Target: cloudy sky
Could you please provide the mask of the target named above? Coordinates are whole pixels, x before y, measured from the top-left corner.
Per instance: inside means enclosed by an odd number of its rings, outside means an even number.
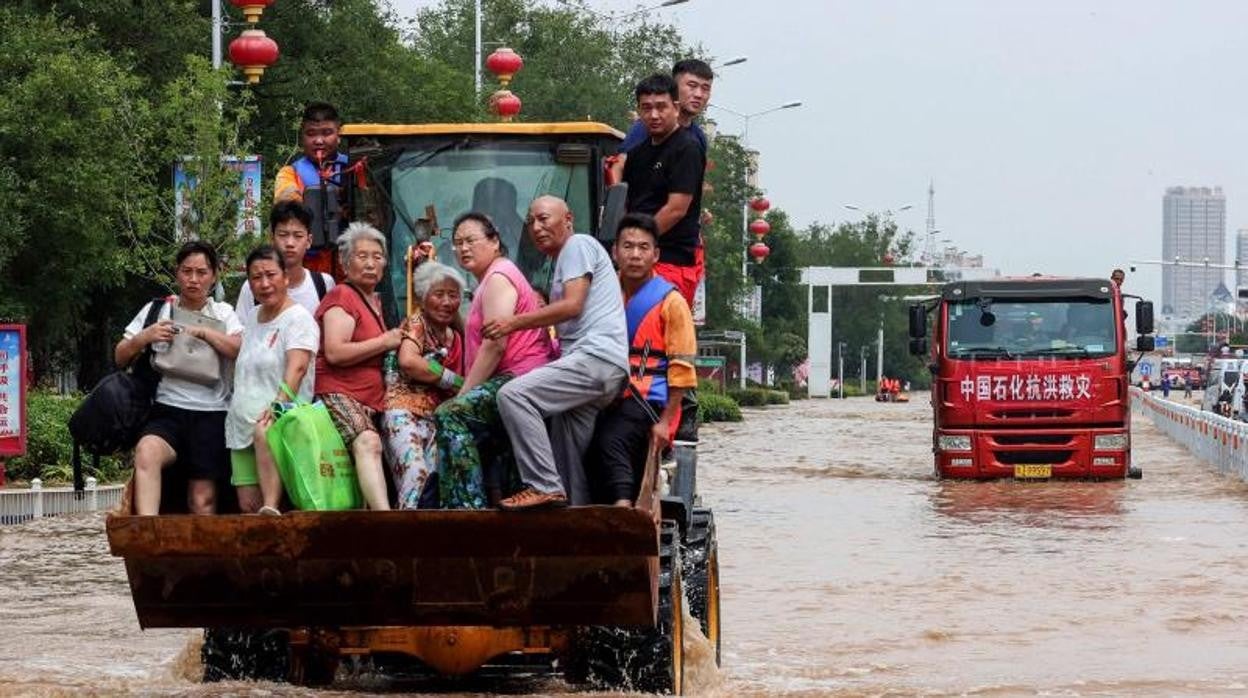
[[[1235,228],[1248,226],[1248,86],[1244,27],[1248,25],[1248,2],[1128,0],[769,0],[691,0],[680,6],[656,11],[719,59],[748,54],[748,63],[723,69],[712,100],[739,112],[758,112],[794,99],[804,105],[751,120],[749,139],[762,153],[761,182],[771,200],[789,212],[800,227],[813,221],[834,222],[855,215],[844,204],[879,210],[915,206],[896,215],[900,225],[923,232],[928,181],[935,181],[937,228],[962,248],[985,254],[986,264],[1008,273],[1107,274],[1111,267],[1161,256],[1161,198],[1167,185],[1222,186],[1228,199],[1228,256]],[[1128,279],[1128,287],[1157,299],[1160,294],[1160,272],[1144,266]],[[628,0],[589,0],[590,6],[605,12],[636,9]],[[711,109],[723,132],[738,133],[744,124],[737,117]],[[392,0],[397,12],[406,15],[434,0]]]

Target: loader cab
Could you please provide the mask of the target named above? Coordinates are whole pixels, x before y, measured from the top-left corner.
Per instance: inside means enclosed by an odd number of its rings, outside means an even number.
[[[552,262],[536,249],[524,228],[529,204],[540,195],[556,195],[569,203],[577,232],[590,233],[608,245],[613,241],[614,227],[601,218],[608,196],[602,160],[615,153],[623,134],[608,126],[590,122],[553,124],[440,124],[408,126],[357,124],[343,126],[342,134],[351,163],[363,162],[364,186],[351,192],[354,219],[369,221],[386,235],[390,247],[387,278],[380,289],[389,321],[397,322],[407,304],[405,255],[410,244],[428,239],[433,242],[438,260],[458,269],[451,239],[453,220],[472,210],[490,215],[511,258],[539,292],[548,293]],[[476,280],[468,277],[470,291]]]

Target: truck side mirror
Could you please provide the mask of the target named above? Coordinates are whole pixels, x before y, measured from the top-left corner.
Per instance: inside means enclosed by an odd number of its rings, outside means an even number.
[[[1141,300],[1136,302],[1135,311],[1136,333],[1140,335],[1145,335],[1152,334],[1154,330],[1153,304],[1151,301]]]
[[[926,338],[912,338],[909,342],[909,353],[915,356],[925,356],[928,352],[928,343]]]
[[[1140,352],[1151,352],[1155,350],[1155,344],[1154,337],[1145,335],[1137,336],[1136,346],[1136,350]]]
[[[926,337],[926,308],[921,304],[909,305],[909,336],[913,339],[921,339]]]
[[[626,213],[628,184],[622,182],[610,186],[607,190],[598,232],[598,239],[605,244],[612,244],[616,237],[620,221]]]

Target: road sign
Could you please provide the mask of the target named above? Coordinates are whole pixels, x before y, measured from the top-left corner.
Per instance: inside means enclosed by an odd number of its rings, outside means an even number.
[[[1168,346],[1168,337],[1159,335],[1154,338],[1155,340],[1154,345],[1156,349],[1164,348]]]
[[[1139,365],[1139,370],[1142,377],[1146,377],[1151,375],[1152,371],[1152,364],[1146,362]]]

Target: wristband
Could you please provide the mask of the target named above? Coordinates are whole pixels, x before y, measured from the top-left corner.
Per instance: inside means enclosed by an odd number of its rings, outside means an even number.
[[[438,386],[446,390],[453,390],[458,391],[464,385],[464,378],[453,371],[445,368],[443,372],[440,376]]]

